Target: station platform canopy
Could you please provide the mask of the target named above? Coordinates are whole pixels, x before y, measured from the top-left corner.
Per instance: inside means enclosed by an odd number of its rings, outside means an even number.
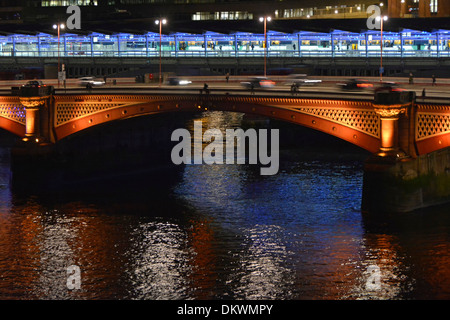
[[[239,31],[224,33],[209,30],[201,33],[177,32],[162,33],[151,31],[138,33],[128,32],[91,32],[87,33],[61,32],[59,37],[53,32],[38,32],[30,34],[26,32],[10,33],[0,35],[0,56],[31,57],[154,57],[161,51],[164,57],[260,57],[267,48],[269,56],[276,57],[375,57],[381,54],[381,47],[383,47],[383,55],[387,57],[428,57],[437,58],[450,56],[450,30],[440,29],[428,31],[403,28],[398,31],[385,30],[382,35],[380,30],[362,30],[357,32],[340,29],[331,29],[326,32],[320,32],[308,30],[298,30],[291,33],[270,29],[265,34]],[[267,37],[267,47],[264,44]]]

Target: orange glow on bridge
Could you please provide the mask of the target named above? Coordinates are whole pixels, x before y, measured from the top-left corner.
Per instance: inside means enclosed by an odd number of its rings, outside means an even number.
[[[382,121],[372,102],[364,100],[314,99],[251,95],[211,94],[193,94],[77,94],[55,95],[43,107],[46,111],[33,111],[30,106],[28,112],[17,96],[0,97],[0,127],[22,137],[37,135],[38,131],[44,129],[48,132],[48,137],[36,137],[39,142],[46,140],[51,144],[80,131],[105,123],[140,116],[171,112],[224,111],[252,114],[293,123],[327,133],[356,145],[373,153],[394,147],[397,138],[394,134],[397,130],[395,121]],[[417,104],[414,141],[418,155],[429,153],[450,146],[450,105]],[[43,123],[38,123],[37,116],[49,116]],[[29,119],[27,123],[25,113]]]

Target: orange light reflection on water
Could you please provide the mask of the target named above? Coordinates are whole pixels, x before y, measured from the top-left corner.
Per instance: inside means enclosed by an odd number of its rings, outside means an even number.
[[[214,239],[214,235],[209,222],[205,220],[201,221],[191,221],[192,229],[188,236],[189,245],[192,249],[194,253],[191,259],[192,269],[194,271],[190,276],[192,279],[192,288],[198,288],[196,295],[197,299],[212,299],[211,295],[214,290],[215,281],[217,280],[217,277],[215,261],[217,257],[213,247]]]

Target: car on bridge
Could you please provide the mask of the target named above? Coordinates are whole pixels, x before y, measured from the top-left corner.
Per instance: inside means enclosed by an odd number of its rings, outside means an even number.
[[[344,90],[354,91],[359,90],[368,90],[373,89],[374,85],[368,81],[367,80],[357,79],[350,79],[343,83],[337,83],[337,86]]]
[[[247,81],[241,83],[242,86],[248,89],[266,89],[274,87],[276,83],[266,77],[253,77],[255,78],[251,78]]]
[[[34,88],[38,88],[46,86],[41,80],[31,80],[26,83],[27,84],[22,85],[22,87]]]
[[[394,82],[384,82],[375,88],[375,93],[380,92],[395,92],[408,91],[405,89],[400,87],[399,84],[398,84]]]
[[[105,81],[98,79],[94,77],[83,77],[78,79],[79,85],[82,86],[88,87],[88,86],[92,87],[96,87],[105,85]]]
[[[45,96],[47,95],[54,94],[54,88],[53,86],[44,84],[41,80],[31,80],[26,83],[20,87],[13,87],[12,86],[11,91],[13,95],[17,95],[25,97],[34,96]]]
[[[184,85],[191,84],[192,82],[192,81],[185,79],[181,79],[177,77],[169,77],[168,80],[167,79],[169,85]]]
[[[298,86],[309,85],[309,86],[313,85],[317,85],[323,82],[322,81],[322,80],[315,79],[311,79],[305,74],[294,74],[289,76],[285,82],[285,85],[289,85],[292,86],[293,84]]]

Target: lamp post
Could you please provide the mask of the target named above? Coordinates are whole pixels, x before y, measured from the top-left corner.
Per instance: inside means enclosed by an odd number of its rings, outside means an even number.
[[[267,72],[267,22],[269,22],[271,21],[271,17],[269,16],[259,17],[260,22],[263,22],[264,24],[264,75],[266,78]]]
[[[58,43],[58,89],[60,85],[60,80],[59,76],[60,70],[60,30],[65,28],[65,25],[61,23],[62,24],[55,24],[53,25],[53,29],[57,29]]]
[[[159,25],[159,85],[161,88],[162,82],[162,25],[167,23],[167,20],[165,19],[155,20],[155,24]]]
[[[381,42],[380,47],[381,51],[380,62],[380,82],[382,82],[383,78],[384,69],[383,68],[383,23],[388,20],[388,16],[378,16],[376,19],[376,20],[381,22]]]

